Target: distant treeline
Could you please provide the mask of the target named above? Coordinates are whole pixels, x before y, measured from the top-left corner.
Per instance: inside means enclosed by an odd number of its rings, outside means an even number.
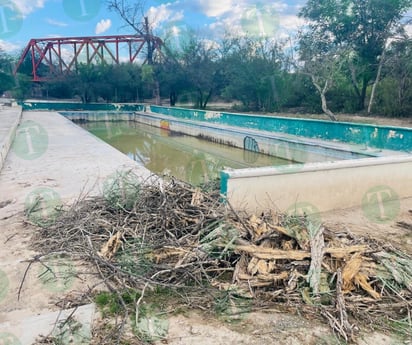
[[[31,60],[28,58],[20,68],[17,77],[13,77],[10,66],[17,60],[3,53],[0,58],[0,92],[10,90],[13,96],[20,99],[35,96],[54,98],[79,98],[84,102],[140,102],[150,99],[169,98],[170,104],[185,103],[204,110],[211,101],[222,101],[233,102],[237,111],[326,113],[332,120],[336,113],[368,113],[377,115],[407,117],[412,116],[412,39],[406,33],[407,24],[404,20],[404,13],[411,8],[411,1],[401,0],[378,0],[354,1],[309,0],[299,14],[310,22],[296,36],[282,41],[269,38],[229,35],[218,41],[211,41],[192,32],[172,47],[166,38],[163,54],[153,56],[150,64],[141,65],[126,63],[115,65],[107,64],[97,61],[91,65],[79,64],[76,71],[65,76],[48,75],[49,71],[44,65],[38,71],[38,75],[48,80],[41,83],[31,83]]]

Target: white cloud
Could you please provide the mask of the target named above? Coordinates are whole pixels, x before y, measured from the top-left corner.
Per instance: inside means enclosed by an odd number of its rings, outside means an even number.
[[[16,7],[24,17],[26,16],[35,10],[39,8],[43,8],[45,4],[46,0],[12,0],[12,1]]]
[[[411,38],[412,38],[412,25],[410,24],[409,24],[405,26],[405,30],[407,35]]]
[[[235,6],[235,1],[233,0],[221,0],[217,1],[205,0],[199,0],[199,5],[206,16],[211,17],[219,17],[225,14],[230,12]]]
[[[96,25],[95,34],[100,34],[105,32],[111,27],[112,23],[110,19],[103,19]]]
[[[179,10],[177,11],[170,8],[169,4],[163,4],[156,7],[150,7],[147,13],[149,20],[154,30],[160,27],[162,23],[169,22],[169,23],[181,21],[184,17],[183,10]]]
[[[215,35],[220,36],[225,33],[236,36],[252,35],[256,36],[265,37],[283,38],[289,35],[296,33],[298,27],[302,25],[303,21],[297,15],[297,9],[295,5],[289,4],[284,0],[279,0],[271,2],[260,0],[221,0],[217,1],[207,0],[191,0],[196,2],[196,10],[200,11],[206,15],[215,18],[214,22],[210,23],[208,27]]]
[[[279,17],[279,26],[289,31],[297,31],[297,29],[306,23],[305,19],[301,18],[296,15],[283,15]]]
[[[7,53],[12,53],[20,50],[24,47],[22,46],[9,41],[0,40],[0,51],[3,51]]]
[[[62,22],[49,18],[47,18],[46,21],[49,24],[55,26],[62,27],[66,27],[69,25],[66,23]]]
[[[171,2],[150,8],[147,14],[155,30],[155,34],[164,35],[165,26],[168,28],[168,33],[175,32],[174,28],[184,27],[203,32],[203,35],[212,39],[219,37],[226,33],[235,36],[253,35],[263,37],[284,38],[294,35],[299,27],[303,24],[303,20],[297,16],[298,7],[307,0],[276,0],[272,1],[260,0],[180,0]],[[203,23],[198,26],[190,21],[186,22],[185,12],[193,13],[197,13],[208,17],[208,23]]]

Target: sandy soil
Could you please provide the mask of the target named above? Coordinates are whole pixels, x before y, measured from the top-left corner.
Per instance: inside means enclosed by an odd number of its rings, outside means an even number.
[[[364,213],[361,208],[355,208],[343,210],[338,210],[325,213],[321,215],[322,220],[326,227],[331,230],[337,232],[344,230],[349,231],[358,236],[369,237],[385,243],[390,243],[412,255],[412,198],[401,199],[400,206],[400,210],[398,216],[389,222],[385,223],[376,223],[366,218]]]

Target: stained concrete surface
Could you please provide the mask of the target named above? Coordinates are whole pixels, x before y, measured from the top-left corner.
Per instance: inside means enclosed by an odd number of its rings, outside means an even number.
[[[142,166],[57,113],[47,112],[23,112],[21,121],[16,133],[16,137],[0,172],[0,343],[26,345],[32,344],[38,335],[49,335],[56,326],[56,321],[61,309],[54,303],[72,291],[90,288],[91,283],[83,278],[77,278],[68,282],[47,282],[42,277],[42,265],[35,262],[25,276],[29,261],[37,254],[29,248],[34,227],[26,223],[25,209],[40,195],[45,201],[47,206],[57,201],[64,204],[73,202],[81,195],[102,193],[104,181],[117,172],[131,170],[145,180],[151,173]],[[8,139],[15,126],[17,108],[7,114],[0,110],[0,143]],[[94,306],[84,306],[82,312],[76,311],[75,316],[89,324],[93,318]],[[74,267],[79,270],[85,269],[74,263]],[[53,264],[57,266],[57,258]],[[64,267],[61,272],[67,272]]]

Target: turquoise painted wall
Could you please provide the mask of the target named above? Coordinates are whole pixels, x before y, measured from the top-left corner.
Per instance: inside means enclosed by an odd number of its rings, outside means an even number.
[[[318,120],[263,116],[222,112],[197,110],[171,107],[150,106],[151,111],[155,113],[167,115],[183,119],[209,122],[232,126],[236,126],[260,130],[278,132],[310,138],[314,138],[333,141],[337,141],[352,144],[359,144],[374,148],[412,152],[412,128],[403,128],[343,122],[334,122]]]
[[[86,104],[82,103],[65,103],[31,102],[23,102],[20,104],[24,110],[39,110],[62,111],[113,111],[141,111],[145,109],[145,106],[141,104],[133,104],[105,103],[90,103]]]

